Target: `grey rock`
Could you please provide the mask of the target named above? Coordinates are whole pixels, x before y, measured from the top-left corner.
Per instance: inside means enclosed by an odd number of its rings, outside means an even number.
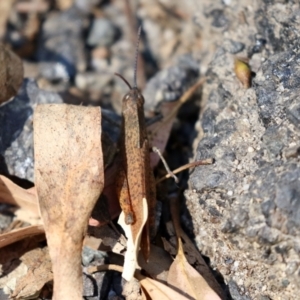
[[[256,34],[255,37],[255,41],[253,46],[249,50],[249,57],[256,53],[260,53],[263,49],[265,46],[267,42],[265,38],[263,38],[260,34]]]
[[[202,253],[210,258],[212,267],[219,269],[227,283],[233,299],[251,299],[259,297],[263,299],[276,299],[280,296],[286,299],[295,299],[300,285],[299,275],[300,215],[300,164],[298,158],[298,143],[300,136],[299,90],[300,86],[299,62],[300,48],[299,38],[300,28],[297,19],[298,10],[290,3],[278,4],[272,2],[258,6],[253,5],[253,13],[247,15],[248,21],[257,27],[241,26],[242,34],[236,32],[234,26],[230,27],[234,20],[229,18],[227,35],[234,41],[241,35],[249,39],[242,39],[246,50],[254,57],[248,62],[257,66],[257,71],[252,88],[246,90],[242,88],[233,71],[233,57],[226,47],[227,40],[217,41],[218,46],[205,74],[208,78],[203,90],[204,102],[200,118],[199,142],[196,148],[196,159],[215,158],[215,163],[210,166],[196,168],[190,177],[191,190],[185,192],[188,212],[192,217],[192,225],[187,222],[187,217],[183,217],[187,228],[192,228],[196,243]],[[224,263],[229,256],[235,261],[232,265]],[[236,294],[243,289],[242,297]],[[292,155],[287,154],[294,148]],[[255,276],[250,270],[255,270]],[[245,5],[246,1],[238,4]]]
[[[87,40],[87,44],[92,47],[97,46],[111,46],[119,35],[119,31],[115,25],[109,20],[105,18],[98,18],[93,20],[89,34]]]
[[[69,9],[65,11],[54,13],[49,15],[42,27],[39,39],[39,46],[37,52],[37,58],[40,64],[40,72],[42,76],[52,81],[68,81],[73,77],[74,77],[77,71],[84,71],[86,68],[86,63],[83,38],[84,15],[82,13],[75,5]]]
[[[84,273],[83,274],[83,296],[86,297],[91,297],[97,295],[96,287],[95,282],[95,281],[92,276],[88,275]]]
[[[95,250],[85,246],[83,249],[82,254],[82,264],[85,266],[89,265],[89,264],[95,260],[97,260],[97,262],[102,262],[103,264],[106,257],[107,256],[105,252]]]
[[[77,8],[86,13],[90,13],[92,12],[92,8],[102,3],[105,0],[75,0],[74,3],[75,4]]]
[[[92,276],[84,273],[83,282],[83,296],[87,298],[84,299],[91,300],[101,300],[108,299],[109,288],[111,285],[112,276],[112,272],[97,272]]]
[[[108,83],[112,81],[113,77],[113,75],[112,74],[108,74],[102,73],[101,74],[93,72],[85,72],[83,73],[78,73],[76,76],[75,81],[76,85],[80,90],[89,91],[95,92],[95,91],[100,93],[102,91],[107,87]]]
[[[0,299],[3,300],[9,300],[10,299],[10,295],[9,294],[5,294],[3,290],[4,289],[0,289]]]
[[[33,125],[32,121],[34,108],[37,104],[48,103],[62,103],[62,100],[58,94],[41,90],[33,79],[25,79],[17,95],[10,102],[6,103],[0,107],[0,157],[2,156],[0,168],[0,172],[3,174],[8,174],[32,181],[33,181]]]
[[[224,12],[224,10],[220,9],[214,9],[209,13],[209,17],[212,19],[211,24],[213,27],[220,28],[227,26],[229,21]]]
[[[183,93],[194,83],[195,83],[199,75],[199,64],[189,53],[178,58],[178,61],[171,67],[164,69],[158,73],[148,81],[143,93],[145,100],[145,110],[148,111],[155,110],[156,105],[162,101],[174,101],[178,100]]]
[[[14,217],[14,215],[13,214],[8,212],[8,205],[4,204],[0,204],[0,232],[2,232],[2,230],[7,228],[11,223]]]
[[[249,297],[245,295],[241,295],[239,289],[238,285],[234,281],[230,281],[228,284],[229,289],[231,296],[233,300],[248,300],[252,299],[250,298]]]
[[[229,40],[225,40],[223,46],[225,49],[227,51],[232,54],[236,54],[244,50],[245,46],[245,44],[237,41],[231,40],[233,39],[227,39]]]

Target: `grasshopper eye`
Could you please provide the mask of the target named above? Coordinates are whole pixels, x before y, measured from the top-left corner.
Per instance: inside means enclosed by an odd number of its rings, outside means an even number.
[[[143,104],[144,104],[145,100],[144,102],[144,98],[143,95],[139,93],[138,96],[138,101]]]

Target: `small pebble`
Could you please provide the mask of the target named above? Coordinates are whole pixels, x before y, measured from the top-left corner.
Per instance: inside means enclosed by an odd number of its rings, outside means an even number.
[[[88,34],[87,44],[92,47],[99,46],[106,46],[104,47],[110,46],[114,43],[118,35],[118,31],[114,24],[109,20],[105,18],[96,18],[92,23],[91,29],[89,35]]]
[[[248,147],[248,153],[253,153],[254,152],[254,148],[252,147]]]

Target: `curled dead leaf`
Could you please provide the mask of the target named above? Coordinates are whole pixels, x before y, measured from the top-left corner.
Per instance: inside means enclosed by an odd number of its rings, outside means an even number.
[[[33,214],[37,216],[39,216],[38,204],[37,197],[35,191],[36,190],[30,189],[26,190],[17,185],[3,175],[0,175],[0,202],[2,203],[6,203],[18,206],[25,209]]]
[[[13,230],[9,232],[0,235],[0,248],[4,247],[11,244],[24,239],[31,236],[40,235],[44,234],[44,229],[42,225],[32,225],[34,226],[30,226]]]
[[[179,245],[178,248],[178,252],[175,259],[170,268],[167,281],[169,286],[181,291],[181,294],[185,295],[188,299],[205,300],[222,300],[209,286],[205,280],[188,262],[185,256],[183,251],[181,239],[179,237],[178,241]]]
[[[190,299],[179,293],[173,289],[162,283],[152,279],[144,276],[137,272],[136,277],[139,280],[143,290],[150,298],[150,299],[171,300],[186,300]]]
[[[170,208],[175,231],[177,238],[177,254],[175,259],[170,268],[167,281],[169,286],[174,288],[189,299],[204,300],[221,300],[221,298],[210,286],[203,276],[199,273],[190,265],[185,256],[182,243],[181,236],[184,235],[183,231],[180,225],[180,221],[179,206],[178,201],[176,197],[172,197],[170,203]],[[211,276],[207,276],[210,282],[219,293],[220,288],[217,283],[211,281]]]

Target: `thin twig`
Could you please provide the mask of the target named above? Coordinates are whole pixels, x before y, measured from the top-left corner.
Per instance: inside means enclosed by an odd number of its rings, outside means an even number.
[[[90,274],[98,272],[102,272],[110,270],[115,271],[122,273],[123,271],[123,267],[118,265],[112,264],[103,264],[105,265],[95,266],[91,266],[87,268],[88,273]]]
[[[178,174],[178,173],[190,168],[193,168],[200,165],[208,165],[213,163],[213,159],[208,159],[204,160],[201,160],[186,164],[176,169],[169,173],[174,174]],[[164,176],[156,181],[156,185],[157,184],[173,176],[168,173]]]
[[[167,174],[169,179],[171,176],[175,181],[177,184],[179,181],[178,179],[170,169],[166,161],[162,155],[160,151],[157,147],[153,146],[155,147],[152,147],[153,152],[157,153],[157,154],[160,158],[168,174]]]

